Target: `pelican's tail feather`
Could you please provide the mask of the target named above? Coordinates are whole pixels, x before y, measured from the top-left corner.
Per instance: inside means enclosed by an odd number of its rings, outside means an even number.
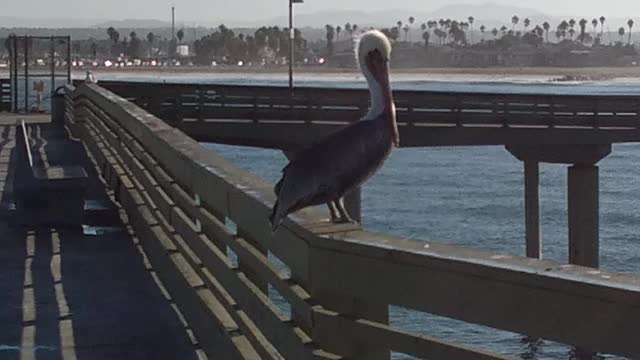
[[[278,200],[277,200],[274,205],[272,209],[272,211],[269,218],[272,228],[272,233],[275,233],[282,221],[282,216],[280,212],[279,205],[280,205]]]
[[[274,192],[276,196],[279,196],[280,190],[281,190],[284,179],[284,177],[278,181],[274,187]]]

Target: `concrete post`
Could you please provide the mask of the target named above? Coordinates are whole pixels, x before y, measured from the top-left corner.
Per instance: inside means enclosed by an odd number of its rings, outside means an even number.
[[[322,292],[315,291],[314,296],[323,307],[354,318],[360,318],[374,321],[383,324],[388,324],[389,318],[388,304],[374,302],[372,299],[356,298],[341,294],[322,291]],[[319,340],[319,344],[332,352],[334,348],[345,349],[345,353],[340,352],[338,353],[350,359],[361,360],[389,360],[391,355],[390,350],[383,350],[377,347],[369,345],[352,343],[348,344],[339,344],[323,343]]]
[[[244,264],[245,263],[238,258],[238,265],[240,270],[246,275],[248,279],[252,281],[254,285],[262,291],[266,295],[268,295],[268,283],[266,280],[250,267]],[[265,255],[269,255],[267,249],[259,241],[255,240],[247,234],[238,229],[237,235],[245,240],[252,245],[261,253]]]
[[[532,258],[541,258],[540,218],[539,201],[539,163],[536,161],[524,161],[524,175],[525,209],[525,222],[526,244],[526,256]]]
[[[568,168],[568,212],[569,234],[569,262],[573,264],[597,268],[599,264],[599,171],[598,166],[576,164]]]

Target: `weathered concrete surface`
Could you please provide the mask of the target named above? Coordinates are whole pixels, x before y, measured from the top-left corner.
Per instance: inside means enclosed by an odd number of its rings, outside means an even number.
[[[154,280],[152,272],[146,267],[133,239],[121,223],[108,232],[96,235],[85,235],[81,229],[23,228],[11,228],[7,216],[0,217],[0,322],[0,359],[73,359],[197,359],[196,348],[189,338],[186,328]],[[15,142],[10,127],[0,126],[0,189],[4,215],[9,214],[8,208],[12,198],[11,150]],[[100,185],[94,171],[90,171],[91,182],[90,189],[94,199],[106,198],[106,193],[99,197]]]

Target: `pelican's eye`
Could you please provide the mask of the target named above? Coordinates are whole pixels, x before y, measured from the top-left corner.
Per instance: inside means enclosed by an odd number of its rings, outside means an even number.
[[[380,51],[376,48],[377,49],[371,50],[368,54],[368,58],[369,56],[370,61],[384,61],[384,59]]]

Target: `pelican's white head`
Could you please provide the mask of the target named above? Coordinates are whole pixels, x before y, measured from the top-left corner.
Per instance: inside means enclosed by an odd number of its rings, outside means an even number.
[[[376,59],[377,60],[389,61],[391,53],[391,44],[387,37],[381,32],[377,30],[370,30],[361,35],[357,41],[356,54],[358,61],[358,63],[363,73],[371,72],[370,64],[367,62],[374,60],[371,56],[375,56],[372,53],[377,51],[382,58]]]
[[[359,66],[368,83],[371,95],[371,107],[365,119],[374,119],[379,117],[384,112],[385,117],[393,127],[395,134],[395,141],[397,144],[397,127],[395,121],[395,108],[390,88],[389,71],[389,63],[391,52],[391,44],[387,37],[381,32],[377,30],[371,30],[364,33],[358,40],[356,48],[356,54]]]

